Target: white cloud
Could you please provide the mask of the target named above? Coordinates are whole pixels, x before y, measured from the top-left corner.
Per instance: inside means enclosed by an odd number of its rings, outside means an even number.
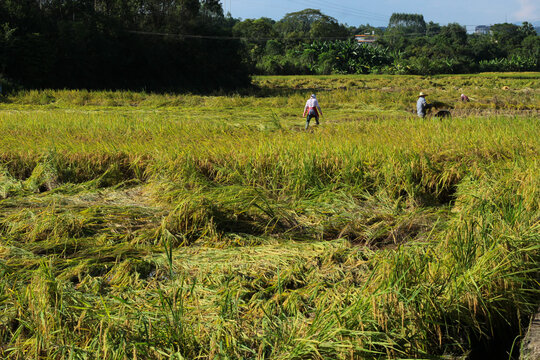
[[[515,20],[528,20],[526,19],[534,20],[539,17],[538,4],[537,0],[518,0],[519,5],[519,9],[513,13]]]

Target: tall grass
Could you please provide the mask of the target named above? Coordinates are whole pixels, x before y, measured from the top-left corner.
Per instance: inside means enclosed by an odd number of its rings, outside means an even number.
[[[255,359],[418,358],[506,353],[538,305],[538,268],[540,244],[540,210],[539,121],[528,112],[539,108],[537,73],[502,77],[491,74],[475,76],[415,77],[319,77],[308,80],[292,77],[257,77],[261,89],[245,94],[207,96],[71,91],[26,92],[10,97],[0,118],[0,216],[0,356],[9,359],[89,359],[251,358]],[[468,104],[452,103],[456,108],[476,110],[476,115],[441,120],[417,118],[406,111],[421,88],[448,102],[462,89],[479,98]],[[326,117],[318,128],[305,133],[300,115],[305,97],[317,89]],[[522,107],[501,105],[497,116],[484,112],[483,105],[515,99],[515,88],[529,87]],[[498,85],[514,87],[513,96]]]

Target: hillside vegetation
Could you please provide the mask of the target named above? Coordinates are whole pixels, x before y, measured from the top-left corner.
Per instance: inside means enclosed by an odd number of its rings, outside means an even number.
[[[27,91],[0,98],[0,355],[3,359],[281,359],[436,358],[446,356],[509,358],[508,352],[518,349],[524,327],[539,304],[540,206],[540,73],[513,73],[431,77],[395,76],[255,77],[253,88],[243,93],[206,96],[131,92]],[[418,118],[413,112],[418,91],[428,92],[428,100],[452,112],[453,118]],[[305,131],[301,115],[306,98],[316,91],[325,115],[320,126]],[[471,102],[459,102],[460,93],[468,94]]]
[[[191,91],[205,93],[222,89],[228,91],[249,86],[251,74],[266,75],[388,74],[409,75],[459,74],[465,73],[540,71],[540,36],[530,22],[519,24],[501,23],[478,28],[485,34],[469,34],[465,26],[443,20],[444,26],[425,19],[422,14],[392,13],[385,28],[356,23],[349,26],[324,13],[331,10],[331,5],[288,13],[279,20],[269,18],[245,19],[234,18],[223,10],[224,3],[217,0],[6,0],[0,2],[0,93],[10,93],[22,89],[106,89],[169,92]],[[363,37],[368,43],[357,43]]]

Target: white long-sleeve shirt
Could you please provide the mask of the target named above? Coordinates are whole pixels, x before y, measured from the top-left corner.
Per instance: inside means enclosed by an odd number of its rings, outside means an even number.
[[[313,98],[308,99],[305,106],[304,111],[304,115],[305,117],[307,113],[313,109],[316,111],[322,115],[322,111],[317,99],[312,97]]]
[[[425,114],[427,103],[424,97],[419,97],[417,103],[417,112],[418,116],[423,117],[425,116]]]

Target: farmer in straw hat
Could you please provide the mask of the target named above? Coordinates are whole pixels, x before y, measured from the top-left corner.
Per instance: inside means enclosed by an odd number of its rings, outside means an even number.
[[[322,111],[315,94],[312,94],[310,98],[307,101],[304,110],[303,117],[306,117],[306,113],[307,115],[306,124],[305,129],[308,129],[311,118],[315,118],[316,122],[316,125],[319,125],[319,112],[321,116],[322,114],[323,116]]]
[[[432,107],[430,103],[429,105],[425,99],[427,95],[426,93],[420,92],[418,96],[417,107],[417,113],[419,117],[424,118],[426,114],[426,110]]]

